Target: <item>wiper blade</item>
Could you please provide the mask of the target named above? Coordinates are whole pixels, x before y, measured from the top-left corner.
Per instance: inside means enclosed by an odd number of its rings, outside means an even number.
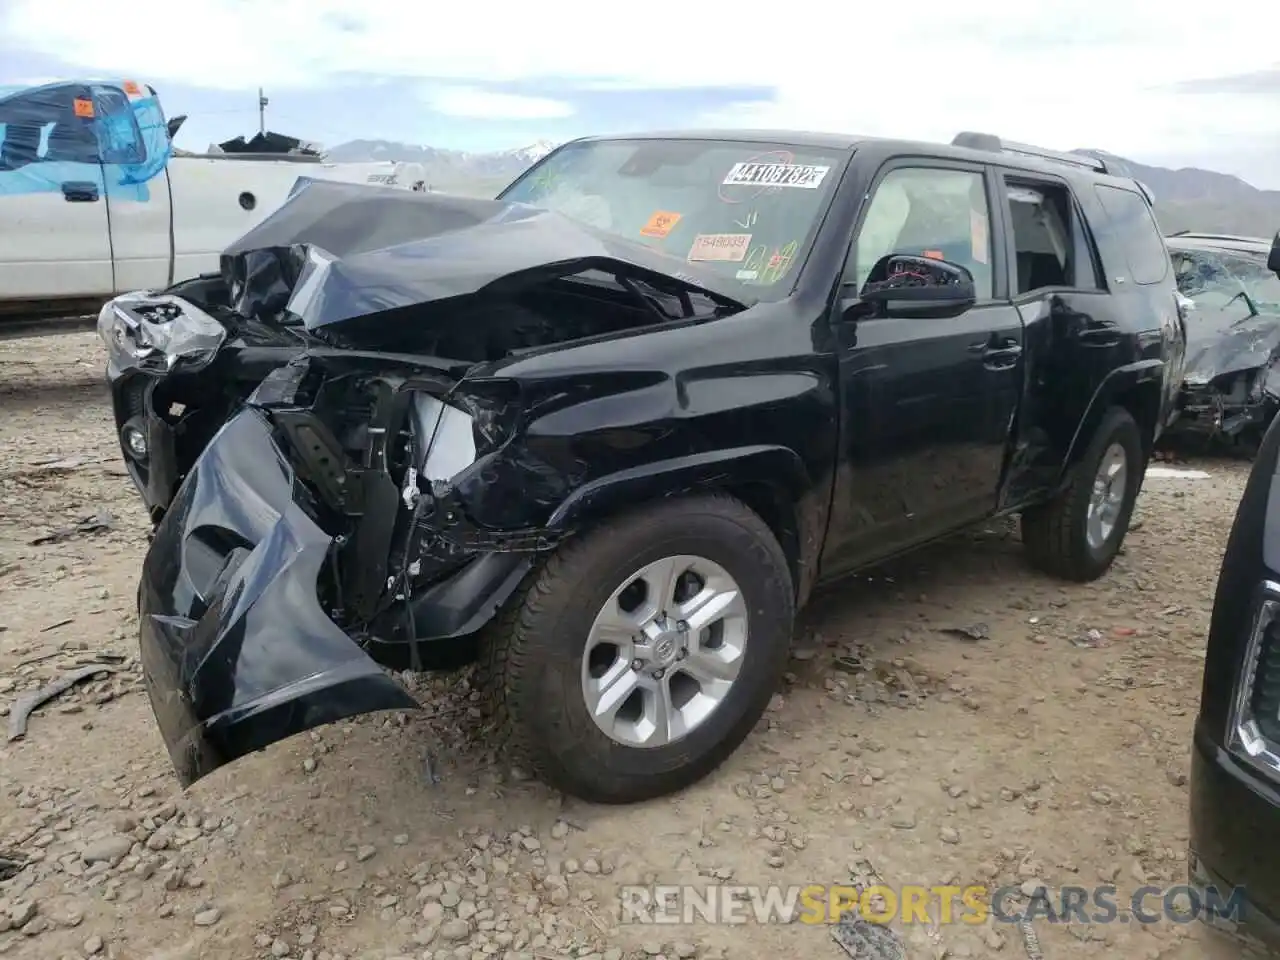
[[[1243,299],[1251,312],[1248,316],[1232,323],[1233,326],[1239,323],[1246,322],[1261,314],[1258,308],[1246,290],[1242,289],[1239,293],[1232,297],[1227,306],[1239,299]]]

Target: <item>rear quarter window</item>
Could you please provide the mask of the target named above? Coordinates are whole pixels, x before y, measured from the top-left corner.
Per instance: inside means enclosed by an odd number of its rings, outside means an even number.
[[[1138,192],[1105,185],[1095,185],[1096,195],[1107,216],[1107,227],[1115,242],[1120,245],[1126,258],[1131,278],[1134,283],[1145,285],[1160,283],[1167,278],[1171,269],[1170,258],[1149,205]]]

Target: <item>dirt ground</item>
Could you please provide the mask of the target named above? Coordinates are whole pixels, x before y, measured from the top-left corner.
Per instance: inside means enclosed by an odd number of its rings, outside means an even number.
[[[1188,756],[1217,564],[1249,465],[1240,462],[1200,461],[1211,479],[1148,479],[1124,553],[1102,582],[1067,586],[1027,572],[1012,525],[957,538],[823,596],[806,615],[789,676],[760,728],[716,775],[679,797],[634,808],[596,808],[558,797],[491,755],[479,741],[466,675],[410,679],[427,708],[421,716],[377,715],[298,737],[222,770],[182,792],[152,719],[136,662],[135,590],[148,524],[119,461],[97,341],[88,333],[0,344],[0,714],[22,695],[89,662],[109,671],[36,710],[24,738],[0,744],[0,855],[28,865],[0,886],[0,956],[27,958],[429,958],[696,958],[845,960],[828,927],[800,923],[661,926],[619,922],[619,886],[645,883],[838,884],[877,878],[885,884],[1117,884],[1179,884],[1185,877]],[[1239,956],[1194,925],[1035,923],[1036,947],[1011,923],[903,927],[909,957],[1163,957],[1171,960]],[[426,771],[428,749],[438,758],[439,783]],[[80,526],[64,539],[32,541]],[[945,632],[976,627],[977,639]]]

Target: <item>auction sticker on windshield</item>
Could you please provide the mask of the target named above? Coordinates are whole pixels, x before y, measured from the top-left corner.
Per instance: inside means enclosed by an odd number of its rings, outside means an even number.
[[[732,167],[721,184],[724,185],[795,187],[793,188],[814,189],[819,188],[831,167],[804,164],[739,162]]]
[[[672,230],[683,216],[679,213],[664,211],[656,211],[640,231],[641,235],[658,238],[665,238]]]
[[[752,234],[706,234],[695,237],[687,259],[693,261],[741,262],[746,258]]]

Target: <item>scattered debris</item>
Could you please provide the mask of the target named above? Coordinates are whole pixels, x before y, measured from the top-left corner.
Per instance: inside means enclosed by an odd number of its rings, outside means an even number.
[[[1038,938],[1032,926],[1030,919],[1023,915],[1018,918],[1017,922],[1029,960],[1044,960],[1044,955],[1041,949]]]
[[[1096,629],[1091,629],[1083,636],[1071,638],[1071,642],[1075,647],[1092,649],[1101,645],[1103,641],[1103,637],[1100,631]]]
[[[869,668],[862,658],[856,655],[846,655],[834,658],[832,662],[832,668],[845,673],[853,674],[864,672]]]
[[[977,641],[987,640],[990,636],[989,626],[985,623],[979,622],[968,626],[940,628],[941,633],[958,636],[968,640]]]
[[[5,881],[11,879],[27,865],[27,860],[19,854],[0,851],[0,881]]]
[[[1209,479],[1211,475],[1204,471],[1152,465],[1147,468],[1146,478],[1194,479]]]
[[[77,456],[62,458],[56,458],[39,461],[32,465],[33,471],[54,472],[74,469],[86,463],[86,458]]]
[[[40,632],[45,633],[66,625],[68,625],[75,622],[75,618],[66,618],[41,628]]]
[[[852,959],[859,960],[908,960],[905,946],[899,935],[886,924],[870,922],[858,915],[847,915],[833,928],[832,937]]]
[[[32,665],[62,656],[75,656],[80,659],[80,663],[88,663],[83,657],[88,657],[90,661],[115,664],[122,664],[128,659],[125,655],[106,651],[102,651],[92,654],[83,654],[78,651],[62,649],[23,660],[16,664],[17,668]],[[43,628],[42,633],[56,626],[60,626],[72,621],[65,621]]]
[[[25,735],[29,716],[35,709],[81,682],[101,674],[114,672],[115,668],[105,664],[95,664],[77,670],[16,701],[12,706],[9,721],[8,740],[13,741],[21,738]]]
[[[29,541],[30,546],[41,545],[61,542],[73,538],[111,530],[114,525],[114,518],[110,511],[103,509],[88,517],[83,518],[73,526],[52,532]]]

